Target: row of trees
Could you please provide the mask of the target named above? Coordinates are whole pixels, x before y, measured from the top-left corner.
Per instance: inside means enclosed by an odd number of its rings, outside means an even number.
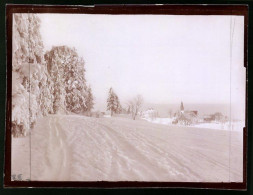
[[[40,31],[40,20],[36,14],[14,14],[13,21],[13,36],[12,75],[12,134],[17,137],[26,135],[35,124],[38,117],[45,116],[48,114],[65,113],[71,112],[76,113],[89,113],[92,109],[94,105],[94,99],[91,88],[87,83],[85,76],[85,64],[83,58],[79,57],[77,52],[74,48],[70,48],[66,46],[61,46],[53,47],[50,51],[44,52],[44,47]],[[128,102],[128,109],[122,108],[118,97],[111,87],[107,102],[107,110],[110,110],[111,115],[124,112],[132,115],[132,118],[135,119],[138,113],[143,100],[140,95]]]
[[[114,113],[118,114],[123,113],[131,114],[133,120],[135,120],[139,112],[143,102],[143,97],[140,95],[138,95],[127,103],[128,106],[127,109],[122,108],[121,104],[120,103],[119,99],[115,92],[114,92],[112,88],[110,88],[107,101],[107,110],[110,111],[111,117]]]
[[[54,47],[49,51],[45,53],[43,43],[40,32],[40,20],[36,14],[14,14],[13,21],[13,44],[12,48],[13,52],[12,59],[12,134],[15,136],[25,136],[34,125],[36,122],[38,117],[45,116],[50,113],[51,114],[71,112],[80,113],[89,112],[93,107],[93,97],[91,89],[87,84],[85,77],[85,71],[84,60],[78,56],[76,50],[65,46]]]

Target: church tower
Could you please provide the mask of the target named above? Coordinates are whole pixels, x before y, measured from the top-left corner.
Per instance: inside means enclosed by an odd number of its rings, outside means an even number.
[[[184,111],[183,101],[182,103],[181,101],[180,110],[182,114]]]

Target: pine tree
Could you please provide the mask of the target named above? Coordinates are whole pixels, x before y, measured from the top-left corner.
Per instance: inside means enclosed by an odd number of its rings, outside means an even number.
[[[122,108],[118,97],[115,93],[115,104],[116,104],[115,108],[115,112],[118,114],[120,114],[122,112]]]
[[[107,101],[107,110],[111,112],[111,115],[112,117],[113,113],[119,113],[117,114],[121,113],[122,109],[121,105],[120,104],[119,98],[118,97],[115,93],[112,88],[110,88]]]
[[[90,85],[87,89],[87,100],[86,98],[87,111],[89,112],[93,109],[94,103],[94,99]]]
[[[110,111],[111,115],[112,116],[115,111],[115,96],[112,88],[110,88],[107,101],[107,110]]]

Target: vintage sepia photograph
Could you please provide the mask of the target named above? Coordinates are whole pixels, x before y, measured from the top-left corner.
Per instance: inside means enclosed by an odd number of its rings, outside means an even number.
[[[60,13],[12,13],[12,62],[11,115],[11,181],[76,181],[80,182],[97,181],[173,182],[237,182],[243,182],[243,132],[246,122],[246,69],[244,65],[244,15],[154,15],[149,14],[127,15]]]

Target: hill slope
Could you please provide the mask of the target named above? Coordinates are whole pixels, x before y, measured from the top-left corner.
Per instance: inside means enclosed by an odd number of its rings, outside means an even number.
[[[242,181],[242,133],[217,130],[188,127],[179,127],[154,124],[140,120],[134,121],[127,118],[90,118],[82,116],[72,115],[53,115],[40,119],[32,132],[31,139],[31,180],[80,181],[96,181],[100,180],[117,181],[127,180],[130,181],[173,181],[196,182],[215,182]],[[12,174],[22,174],[24,179],[30,177],[29,164],[30,164],[29,143],[29,137],[21,138],[13,138],[12,157]]]

